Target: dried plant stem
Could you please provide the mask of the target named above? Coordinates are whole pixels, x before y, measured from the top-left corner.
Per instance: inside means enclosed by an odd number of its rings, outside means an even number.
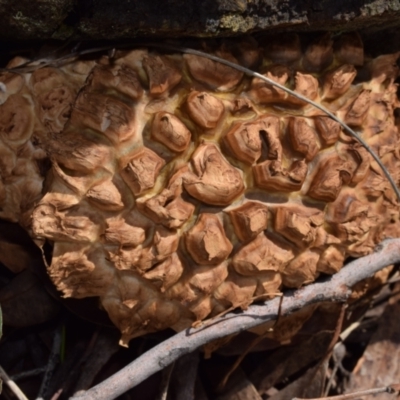
[[[50,400],[58,400],[58,399],[61,395],[63,393],[63,389],[62,388],[58,390],[57,391],[57,392],[53,394],[53,395]]]
[[[258,345],[261,341],[265,339],[266,335],[270,332],[267,331],[265,334],[257,336],[249,345],[238,357],[230,368],[224,376],[218,386],[218,391],[222,391],[225,387],[228,381],[231,376],[236,370],[242,362],[243,360],[254,347]]]
[[[71,400],[109,400],[117,397],[131,388],[137,385],[156,372],[163,369],[185,354],[189,353],[203,345],[212,341],[232,334],[236,334],[277,318],[281,298],[276,298],[259,305],[252,305],[245,311],[227,314],[204,327],[190,328],[177,334],[149,350],[130,364],[106,380],[89,390],[71,398]],[[392,264],[400,262],[400,239],[389,239],[382,242],[376,249],[374,253],[352,261],[336,274],[321,282],[313,283],[295,291],[287,291],[283,296],[281,308],[281,315],[287,315],[308,305],[326,301],[335,302],[345,302],[351,294],[350,288],[359,282],[371,276],[378,271]]]
[[[19,400],[28,400],[28,399],[18,386],[8,375],[0,365],[0,377],[10,389]]]
[[[17,374],[14,375],[10,377],[13,381],[17,381],[23,379],[34,376],[39,375],[45,372],[47,368],[46,366],[37,368],[24,372]]]
[[[328,362],[332,355],[336,344],[339,342],[345,316],[345,312],[347,308],[347,304],[342,304],[340,314],[337,321],[333,336],[330,343],[327,351],[325,355],[319,363],[321,365]],[[330,390],[329,389],[331,383],[331,380],[330,379],[327,385],[326,390]],[[327,392],[323,394],[327,396]],[[334,375],[332,373],[331,379]]]
[[[364,390],[346,394],[334,396],[327,397],[323,397],[308,399],[297,398],[292,398],[292,400],[345,400],[358,398],[360,396],[371,395],[383,393],[396,393],[397,390],[390,386],[385,387],[377,388],[372,389]]]

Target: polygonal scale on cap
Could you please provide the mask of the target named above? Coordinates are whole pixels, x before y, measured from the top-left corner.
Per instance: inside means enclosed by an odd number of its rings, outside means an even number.
[[[66,297],[99,296],[102,306],[121,331],[124,345],[135,336],[170,327],[179,331],[199,320],[211,317],[231,307],[245,307],[255,299],[272,297],[284,287],[299,287],[315,280],[320,273],[331,274],[339,270],[347,257],[367,255],[386,236],[400,233],[398,206],[390,185],[368,152],[342,130],[340,125],[307,103],[257,78],[251,79],[230,68],[194,55],[166,54],[145,50],[119,51],[112,60],[106,57],[93,61],[75,61],[61,68],[46,67],[27,75],[3,74],[0,113],[0,217],[20,221],[33,230],[35,237],[51,241],[54,245],[49,275]],[[228,60],[254,67],[261,64],[260,72],[329,109],[348,124],[375,150],[396,181],[400,178],[400,140],[393,110],[398,107],[396,54],[365,61],[359,37],[345,34],[334,43],[328,35],[316,39],[302,54],[299,37],[288,35],[262,49],[252,40],[231,48],[225,44],[214,53]],[[42,177],[36,161],[49,156],[53,164],[41,199]],[[31,224],[27,217],[34,207]]]

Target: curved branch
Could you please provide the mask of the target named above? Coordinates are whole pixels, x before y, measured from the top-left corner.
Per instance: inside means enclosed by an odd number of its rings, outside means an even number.
[[[71,398],[71,400],[107,400],[114,399],[131,388],[137,385],[153,374],[169,365],[183,355],[191,352],[205,344],[228,335],[236,334],[277,318],[280,298],[276,298],[259,305],[252,305],[246,311],[231,313],[214,320],[208,325],[206,324],[197,328],[189,328],[162,342],[104,381],[87,391]],[[284,294],[281,306],[281,315],[287,315],[310,304],[327,301],[336,302],[345,302],[351,293],[351,287],[389,265],[400,262],[400,239],[387,239],[376,248],[374,253],[352,261],[336,274],[321,282],[314,283],[295,291],[288,291]]]

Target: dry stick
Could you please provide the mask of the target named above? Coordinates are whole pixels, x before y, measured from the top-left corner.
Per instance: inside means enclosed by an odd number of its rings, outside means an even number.
[[[27,371],[13,375],[10,378],[15,381],[38,375],[39,375],[45,372],[47,368],[46,366],[37,368]]]
[[[354,392],[352,393],[334,396],[308,399],[298,398],[292,398],[292,400],[341,400],[354,399],[360,397],[358,396],[371,395],[382,393],[396,393],[397,391],[396,389],[390,386],[386,386],[388,387],[383,387]]]
[[[242,332],[277,318],[280,299],[276,298],[259,305],[252,305],[246,311],[228,314],[205,327],[189,328],[177,334],[154,347],[115,374],[86,392],[72,397],[71,400],[109,400],[114,399],[172,363],[183,355],[191,352],[205,344],[225,336]],[[321,282],[316,282],[295,291],[287,291],[282,298],[281,315],[287,315],[308,305],[326,301],[335,302],[345,302],[351,294],[351,287],[389,265],[400,262],[400,239],[387,239],[377,246],[374,253],[352,261],[336,274]]]
[[[325,362],[328,366],[328,362],[331,357],[332,354],[335,346],[338,342],[340,340],[340,336],[342,329],[345,316],[345,312],[347,307],[347,304],[342,304],[339,317],[338,318],[334,332],[331,341],[325,354],[321,361],[319,362],[319,366],[315,369],[318,370]],[[314,379],[316,374],[312,377],[312,381]]]
[[[6,384],[14,394],[19,400],[28,400],[28,399],[18,386],[8,375],[0,365],[0,377]]]
[[[332,357],[334,364],[332,371],[325,389],[324,396],[328,396],[330,390],[332,386],[338,370],[342,372],[347,377],[351,375],[347,370],[345,370],[342,364],[343,359],[346,354],[346,349],[343,343],[344,342],[338,341],[338,343],[336,344],[332,353]]]

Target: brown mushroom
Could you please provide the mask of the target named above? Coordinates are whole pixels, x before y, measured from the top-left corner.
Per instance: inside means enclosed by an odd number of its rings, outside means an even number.
[[[350,64],[356,66],[362,66],[364,63],[364,48],[362,40],[358,32],[346,32],[348,33],[343,33],[335,43],[334,47],[336,56],[339,61],[344,64]]]
[[[341,128],[340,124],[336,121],[327,116],[316,116],[314,120],[315,127],[322,140],[324,144],[328,146],[334,144],[339,138],[341,132]]]

